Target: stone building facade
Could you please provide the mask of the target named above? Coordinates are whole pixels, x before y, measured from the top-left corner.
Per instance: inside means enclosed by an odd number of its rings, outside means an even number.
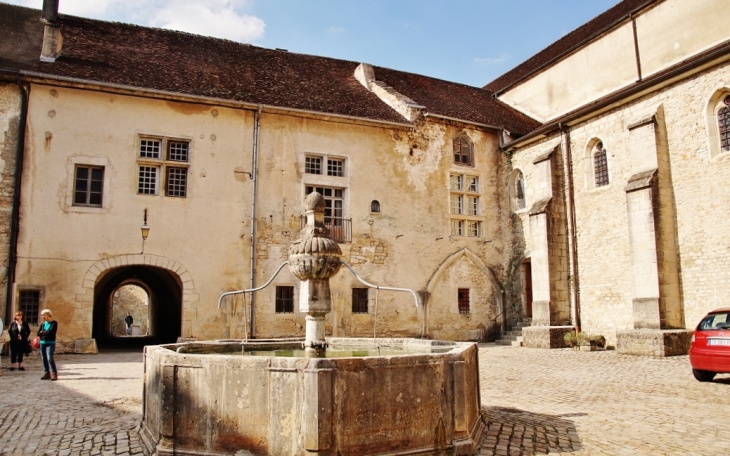
[[[300,55],[175,32],[57,15],[58,2],[45,1],[43,24],[40,11],[0,4],[0,30],[17,37],[13,45],[0,44],[0,152],[1,156],[0,243],[5,278],[4,316],[19,308],[52,308],[61,326],[60,345],[69,350],[114,338],[111,298],[123,285],[138,285],[148,292],[149,343],[197,339],[302,337],[305,316],[297,310],[298,280],[285,269],[275,275],[302,226],[302,203],[308,192],[319,191],[328,202],[328,220],[346,261],[368,284],[411,289],[418,295],[368,288],[344,267],[331,281],[333,311],[327,316],[327,334],[334,336],[424,337],[455,340],[493,340],[518,321],[529,318],[532,325],[524,330],[524,345],[547,348],[564,346],[563,334],[577,330],[602,335],[622,352],[665,356],[686,351],[690,329],[705,312],[722,305],[728,238],[721,219],[727,195],[728,155],[720,139],[726,128],[718,124],[728,93],[728,36],[722,1],[624,0],[481,89],[355,62]],[[264,290],[220,299],[222,293],[261,286],[271,280]],[[170,55],[184,51],[188,58],[175,69],[166,64]],[[141,240],[140,225],[151,228],[147,240]]]

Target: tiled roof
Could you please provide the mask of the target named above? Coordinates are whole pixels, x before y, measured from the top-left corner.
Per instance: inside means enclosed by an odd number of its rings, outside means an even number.
[[[375,79],[383,81],[398,92],[425,106],[427,112],[432,114],[468,120],[472,122],[502,127],[513,133],[524,135],[542,124],[521,113],[510,108],[495,98],[491,91],[466,85],[448,82],[437,79],[380,67],[374,67]]]
[[[406,120],[358,82],[353,75],[359,63],[355,62],[267,49],[225,40],[160,29],[60,15],[63,26],[63,48],[61,56],[52,64],[39,61],[43,30],[38,10],[0,3],[0,70],[21,70],[94,82],[116,84],[196,96],[211,97],[242,102],[408,124]],[[504,126],[513,133],[524,134],[536,127],[537,123],[493,99],[490,93],[482,89],[391,70],[378,69],[375,76],[426,107],[428,111],[468,121]]]
[[[484,86],[485,89],[495,92],[499,92],[537,71],[553,60],[570,52],[591,39],[608,30],[612,25],[626,17],[631,13],[658,0],[624,0],[603,13],[559,39],[549,46],[516,67]]]

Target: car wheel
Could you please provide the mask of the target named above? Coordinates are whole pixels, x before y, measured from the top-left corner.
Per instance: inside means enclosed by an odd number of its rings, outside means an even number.
[[[715,372],[706,371],[704,370],[692,369],[693,374],[696,379],[701,382],[707,382],[712,381],[716,374]]]

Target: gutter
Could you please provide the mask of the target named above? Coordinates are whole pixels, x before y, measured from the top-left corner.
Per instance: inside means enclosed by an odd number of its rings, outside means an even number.
[[[561,60],[578,49],[584,46],[599,36],[629,19],[631,20],[637,13],[660,0],[651,0],[636,8],[613,22],[602,28],[598,31],[556,56],[535,68],[531,71],[513,81],[506,86],[492,93],[497,97],[512,88],[535,75],[547,67],[551,66],[558,61]]]
[[[373,119],[348,115],[294,108],[285,108],[272,105],[234,101],[228,99],[196,95],[188,95],[175,92],[131,86],[127,85],[85,80],[77,78],[67,77],[22,70],[16,70],[0,69],[0,78],[5,74],[11,74],[15,80],[20,75],[35,83],[63,87],[70,87],[84,90],[101,91],[124,95],[184,102],[255,111],[261,109],[262,111],[308,117],[312,116],[317,118],[328,117],[345,121],[408,129],[414,126],[410,123],[403,123],[391,121]]]
[[[18,237],[20,225],[20,193],[24,158],[26,125],[30,91],[30,86],[19,81],[17,83],[21,93],[21,110],[18,129],[18,138],[16,154],[15,173],[15,179],[13,191],[13,198],[10,231],[7,274],[6,275],[7,284],[6,291],[5,314],[6,321],[13,321],[10,317],[11,305],[13,301],[13,289],[15,281],[15,272],[17,261],[17,251]]]
[[[730,39],[704,52],[689,59],[684,60],[670,67],[632,85],[598,99],[589,104],[574,110],[513,141],[502,146],[503,150],[519,147],[541,138],[558,129],[560,125],[573,125],[586,118],[592,117],[612,108],[619,103],[623,104],[646,94],[660,89],[675,82],[682,77],[686,77],[710,67],[730,60]]]
[[[252,196],[252,204],[250,242],[250,289],[255,289],[256,267],[256,246],[257,224],[257,206],[258,184],[258,157],[259,143],[260,117],[262,110],[260,105],[254,115],[254,127],[251,176],[253,185]],[[255,293],[250,293],[250,338],[255,339]]]

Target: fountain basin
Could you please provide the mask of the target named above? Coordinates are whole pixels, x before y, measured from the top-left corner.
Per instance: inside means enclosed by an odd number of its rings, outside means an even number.
[[[220,341],[149,346],[145,350],[145,380],[143,420],[140,425],[140,434],[147,449],[162,454],[234,454],[243,449],[255,455],[321,455],[474,454],[483,430],[480,412],[477,346],[473,343],[404,339],[377,339],[377,348],[372,339],[330,338],[327,358],[296,356],[304,343],[289,341]]]

